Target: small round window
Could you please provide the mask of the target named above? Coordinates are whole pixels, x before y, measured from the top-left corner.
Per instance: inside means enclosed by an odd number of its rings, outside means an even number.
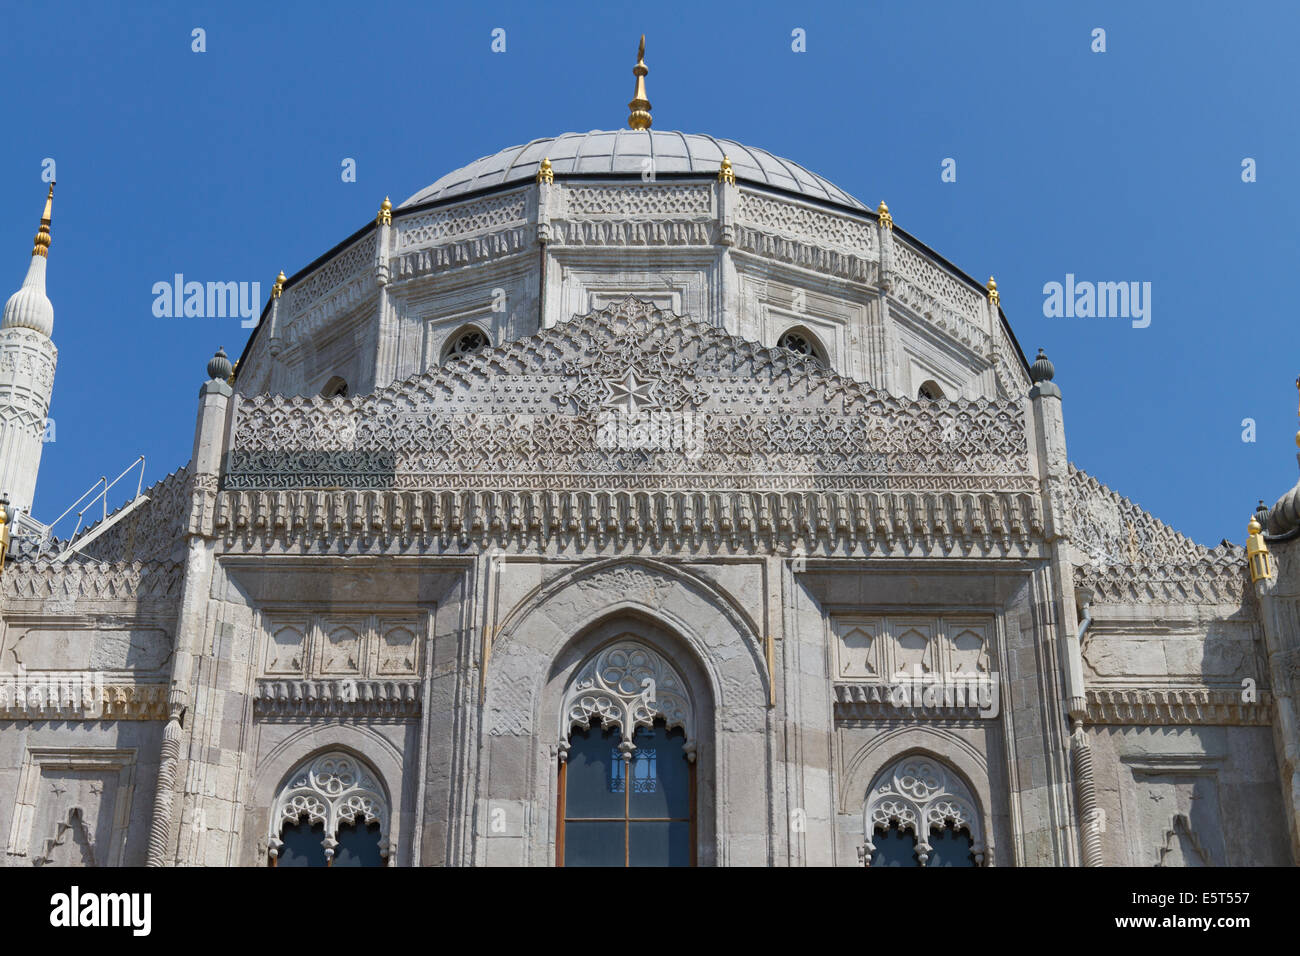
[[[784,333],[778,341],[778,347],[824,362],[824,356],[820,347],[811,334],[799,329],[792,329]]]
[[[459,332],[452,337],[446,352],[444,359],[462,355],[469,355],[488,347],[489,343],[487,336],[484,332],[476,328],[469,328]]]

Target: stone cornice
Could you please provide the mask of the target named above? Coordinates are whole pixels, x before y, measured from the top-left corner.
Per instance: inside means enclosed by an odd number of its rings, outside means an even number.
[[[167,685],[163,683],[141,683],[107,680],[100,674],[57,673],[34,675],[0,675],[0,720],[50,721],[55,720],[152,720],[163,721],[167,719]]]
[[[1026,557],[1042,538],[1040,501],[1032,495],[919,491],[821,493],[609,491],[569,493],[529,490],[495,491],[225,491],[218,495],[215,531],[229,543],[279,542],[312,548],[320,543],[375,542],[387,547],[437,548],[453,541],[533,545],[553,542],[602,546],[740,547],[773,553],[801,546],[808,551],[845,545],[892,553],[976,557]]]
[[[1086,721],[1090,724],[1117,725],[1191,726],[1204,725],[1269,725],[1272,719],[1272,699],[1268,691],[1258,691],[1258,701],[1242,702],[1242,690],[1235,688],[1222,689],[1203,687],[1130,688],[1091,688],[1086,691],[1087,713]]]
[[[254,713],[258,718],[342,717],[409,718],[420,715],[422,702],[422,685],[419,679],[259,679],[254,700]]]

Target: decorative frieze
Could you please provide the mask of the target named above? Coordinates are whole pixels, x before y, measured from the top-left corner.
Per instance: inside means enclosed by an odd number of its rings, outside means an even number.
[[[76,672],[11,675],[0,676],[0,720],[77,720],[167,720],[167,684],[106,681],[102,674]]]
[[[1211,688],[1203,687],[1126,688],[1087,689],[1087,723],[1114,725],[1168,725],[1183,726],[1206,725],[1267,725],[1271,723],[1272,705],[1271,695],[1266,691],[1255,691],[1256,700],[1245,701],[1242,688]]]
[[[257,682],[254,700],[254,714],[261,718],[405,718],[419,716],[422,703],[422,686],[417,679],[307,679],[262,679]]]
[[[83,563],[74,558],[58,564],[46,559],[17,561],[6,567],[4,575],[0,577],[0,585],[6,598],[16,600],[97,600],[112,601],[169,600],[178,598],[183,574],[183,564],[179,562],[159,561],[106,564]]]
[[[527,198],[525,191],[517,192],[478,200],[437,209],[417,215],[400,216],[396,224],[396,249],[400,254],[413,249],[437,245],[466,236],[498,231],[505,227],[520,226],[526,222]]]
[[[1034,495],[913,492],[803,493],[595,491],[591,492],[505,491],[348,491],[300,490],[223,492],[219,497],[215,531],[232,543],[281,542],[286,549],[315,549],[322,543],[366,542],[366,546],[437,548],[453,541],[528,545],[560,541],[581,545],[708,547],[755,549],[770,553],[802,545],[808,552],[841,545],[893,552],[974,556],[1024,556],[1042,535],[1041,505]],[[561,475],[577,484],[582,475]],[[484,479],[466,475],[466,483]]]
[[[396,490],[448,487],[556,491],[637,490],[838,491],[1033,492],[1023,405],[1017,402],[899,400],[831,372],[804,355],[758,346],[630,298],[508,345],[458,358],[441,368],[366,396],[337,400],[259,395],[240,402],[224,485],[226,491],[333,487]],[[938,504],[929,506],[937,533],[963,533],[967,516]],[[969,515],[977,534],[985,525],[978,513]]]

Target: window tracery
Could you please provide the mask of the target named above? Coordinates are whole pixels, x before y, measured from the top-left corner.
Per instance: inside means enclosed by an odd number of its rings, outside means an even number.
[[[788,329],[778,340],[778,347],[815,359],[820,362],[825,363],[825,353],[820,344],[812,334],[801,328]]]
[[[490,342],[486,333],[474,326],[469,326],[459,331],[451,336],[443,356],[443,361],[459,356],[472,354],[490,346]]]
[[[277,866],[287,847],[294,859],[293,865],[386,865],[391,863],[391,845],[388,839],[390,808],[376,776],[355,757],[340,751],[312,757],[291,774],[273,806],[268,851],[273,866]],[[374,855],[375,843],[382,863],[362,862]],[[324,849],[317,862],[315,845]]]
[[[896,865],[985,865],[986,851],[983,827],[976,802],[964,782],[938,760],[925,755],[914,754],[900,759],[883,771],[869,790],[865,813],[865,844],[861,852],[865,866],[881,865],[884,856],[896,857],[887,852],[892,843],[910,836],[915,840],[915,863],[892,863]]]

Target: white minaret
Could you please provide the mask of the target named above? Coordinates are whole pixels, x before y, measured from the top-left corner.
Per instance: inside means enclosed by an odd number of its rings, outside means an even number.
[[[45,284],[54,184],[51,183],[28,271],[21,287],[6,303],[0,325],[0,494],[8,495],[11,512],[30,511],[34,496],[57,360],[57,350],[52,341],[53,307],[46,294]]]

